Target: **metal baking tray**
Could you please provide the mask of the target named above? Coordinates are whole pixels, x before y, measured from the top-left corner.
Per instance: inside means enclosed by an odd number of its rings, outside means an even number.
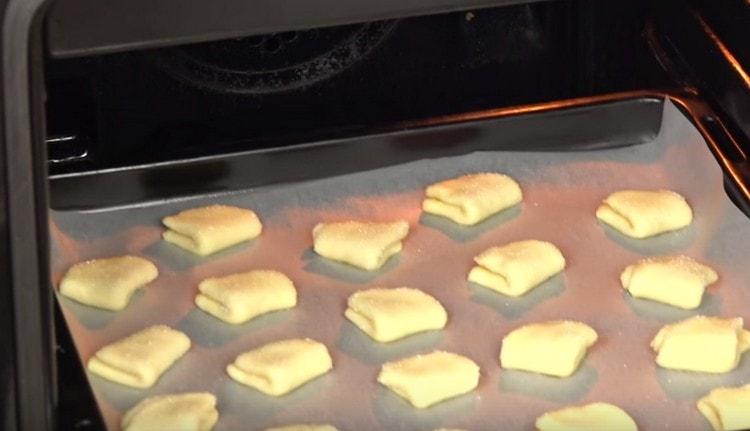
[[[750,220],[732,202],[723,188],[724,178],[735,179],[737,162],[706,130],[713,118],[678,99],[660,96],[627,95],[616,101],[583,101],[580,107],[558,103],[517,113],[506,111],[468,117],[461,127],[474,132],[469,139],[481,142],[503,141],[503,129],[513,133],[521,147],[540,130],[518,131],[518,124],[556,112],[563,117],[547,117],[557,128],[544,130],[545,142],[580,140],[588,150],[570,151],[539,144],[537,151],[477,151],[434,158],[413,157],[411,162],[325,178],[256,187],[235,191],[83,209],[57,209],[50,212],[52,282],[55,287],[67,267],[84,259],[128,253],[146,256],[159,266],[160,278],[135,296],[128,308],[118,313],[96,310],[57,296],[81,361],[86,361],[98,348],[146,326],[162,322],[186,332],[193,341],[193,348],[149,390],[133,390],[88,374],[101,413],[109,429],[118,429],[121,414],[147,395],[202,390],[216,393],[221,417],[216,430],[256,429],[301,422],[330,423],[343,430],[431,430],[442,426],[472,430],[531,430],[538,415],[569,404],[606,401],[627,409],[642,430],[711,430],[693,404],[714,386],[750,383],[750,354],[729,374],[710,376],[657,369],[648,343],[662,325],[696,314],[744,317],[750,326]],[[601,336],[578,372],[566,380],[500,369],[498,359],[501,338],[511,330],[526,323],[560,318],[580,320],[592,325]],[[436,296],[449,311],[449,323],[443,331],[422,334],[386,345],[373,342],[344,318],[345,300],[354,291],[374,286],[413,286]],[[232,381],[223,369],[237,354],[270,341],[290,337],[312,337],[328,345],[335,363],[334,371],[283,398],[271,398]],[[418,411],[375,381],[382,362],[438,348],[466,355],[481,365],[481,380],[476,392]],[[238,327],[226,324],[194,308],[193,301],[200,279],[255,268],[273,268],[288,274],[298,287],[299,303],[295,309],[266,315]],[[465,282],[474,256],[490,246],[527,238],[548,239],[559,246],[569,261],[566,270],[521,299],[508,298]],[[452,176],[477,171],[502,171],[519,180],[524,192],[523,204],[467,229],[420,212],[424,185]],[[713,265],[721,276],[699,309],[691,312],[628,297],[619,286],[619,272],[640,257],[681,252]],[[160,218],[183,209],[213,203],[222,203],[254,208],[265,224],[259,239],[206,258],[195,257],[160,240]],[[412,226],[403,251],[376,273],[367,273],[319,258],[311,250],[311,230],[315,223],[349,218],[373,220],[407,219]],[[623,188],[669,188],[685,195],[695,211],[695,221],[689,228],[646,240],[630,240],[599,224],[593,216],[598,203],[611,192]],[[432,129],[421,133],[441,140],[441,129]],[[743,182],[733,188],[744,204]],[[609,124],[620,124],[617,134],[607,134]],[[590,118],[607,118],[604,122],[588,123]],[[643,121],[640,128],[629,112]]]

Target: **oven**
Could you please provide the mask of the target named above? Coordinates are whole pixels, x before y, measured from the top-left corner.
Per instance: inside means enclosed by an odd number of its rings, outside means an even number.
[[[536,416],[555,407],[608,397],[628,405],[641,429],[711,429],[693,407],[698,395],[711,387],[750,382],[750,359],[725,379],[696,379],[656,371],[647,346],[637,345],[660,325],[689,315],[664,313],[623,297],[616,274],[596,269],[634,257],[690,251],[721,266],[721,285],[702,312],[750,318],[747,263],[750,241],[750,50],[744,30],[750,23],[750,5],[745,1],[674,0],[666,1],[506,0],[306,1],[4,0],[2,42],[3,115],[0,187],[0,364],[2,368],[2,424],[5,429],[117,430],[122,413],[147,395],[193,390],[210,390],[218,397],[219,429],[260,429],[285,423],[325,420],[343,429],[530,429]],[[504,374],[496,362],[501,334],[524,321],[563,316],[567,312],[608,329],[600,354],[567,385]],[[236,388],[222,372],[226,358],[262,341],[294,334],[324,338],[343,373],[287,400],[270,400]],[[443,335],[389,347],[374,346],[362,339],[340,317],[351,289],[401,283],[430,286],[449,309],[450,322]],[[466,286],[465,273],[480,245],[535,235],[557,238],[566,251],[609,246],[572,258],[566,279],[534,296],[515,303]],[[285,267],[297,280],[305,312],[229,329],[199,315],[191,304],[200,278],[254,266]],[[432,348],[451,349],[484,357],[478,394],[433,411],[416,413],[374,382],[379,363]],[[167,323],[190,334],[194,347],[174,374],[147,391],[125,390],[86,372],[85,363],[97,349],[146,323]],[[682,187],[696,208],[696,226],[687,234],[645,245],[603,234],[600,226],[583,222],[605,195],[619,186]],[[404,217],[412,226],[413,249],[375,276],[329,266],[312,254],[310,231],[315,221],[345,217],[381,220]],[[457,228],[419,213],[423,187],[436,180],[485,169],[511,173],[530,189],[521,210],[473,228]],[[266,239],[232,253],[199,259],[174,250],[161,241],[161,217],[211,202],[253,207],[267,224]],[[120,313],[92,310],[56,294],[64,270],[80,260],[125,253],[143,255],[158,264],[161,282]],[[608,284],[618,303],[600,292],[587,294],[584,286]]]

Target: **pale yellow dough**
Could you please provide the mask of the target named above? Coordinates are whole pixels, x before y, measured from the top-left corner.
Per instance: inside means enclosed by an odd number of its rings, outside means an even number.
[[[526,325],[512,331],[503,339],[500,356],[500,363],[503,368],[527,371],[558,377],[568,377],[575,372],[586,355],[588,348],[594,344],[598,338],[596,331],[586,324],[580,322],[560,320]]]
[[[311,380],[326,373],[333,368],[332,359],[325,345],[319,342],[309,339],[289,339],[270,343],[240,355],[227,368],[227,373],[235,380],[272,396],[281,396],[301,386]]]
[[[474,225],[489,217],[522,201],[522,192],[518,183],[509,176],[497,173],[477,173],[443,181],[430,185],[426,190],[426,196],[423,202],[422,207],[425,212],[449,218],[455,222],[464,225]]]
[[[270,270],[255,270],[250,272],[239,273],[217,278],[209,278],[202,281],[199,285],[199,292],[195,299],[196,305],[208,313],[226,322],[234,324],[240,324],[260,315],[270,312],[294,307],[297,302],[297,293],[292,281],[281,272]]]
[[[161,375],[189,350],[191,343],[189,338],[183,333],[163,325],[158,325],[149,327],[104,347],[95,353],[88,363],[88,371],[107,379],[121,384],[138,388],[145,388],[150,387],[158,380]]]
[[[162,221],[168,229],[162,234],[165,240],[189,251],[202,256],[208,255],[256,237],[262,232],[262,225],[258,217],[252,210],[224,205],[212,205],[203,207],[186,210],[175,215],[166,217]]]
[[[696,316],[673,324],[666,325],[662,328],[651,342],[651,346],[657,354],[656,360],[657,364],[665,368],[710,373],[726,373],[736,368],[740,360],[742,353],[750,349],[750,331],[743,330],[743,318],[732,318],[724,319],[716,317]]]
[[[412,356],[398,361],[385,363],[382,368],[376,380],[418,408],[425,408],[440,402],[473,391],[478,385],[480,369],[475,362],[468,358],[452,353],[439,351],[428,354]]]
[[[447,321],[447,313],[441,304],[433,297],[419,290],[405,287],[391,289],[377,288],[356,292],[349,297],[345,316],[362,330],[375,340],[381,342],[388,342],[403,338],[420,332],[445,328]]]
[[[308,424],[300,424],[296,425],[292,425],[280,427],[269,428],[264,431],[338,431],[336,427],[330,425]]]
[[[66,272],[59,285],[60,293],[65,296],[83,304],[110,310],[121,310],[127,306],[134,292],[157,278],[158,270],[153,263],[141,257],[127,255],[117,257],[103,258],[85,261],[74,265]]]
[[[723,387],[712,390],[709,394],[700,399],[697,403],[697,408],[706,418],[710,423],[715,431],[737,431],[750,429],[750,384],[745,386],[729,388]]]
[[[313,228],[314,251],[318,254],[329,259],[349,264],[366,270],[373,271],[379,269],[389,258],[402,250],[402,241],[409,233],[409,224],[405,221],[399,221],[388,223],[345,221],[346,222],[320,223]]]
[[[634,420],[622,409],[611,404],[599,402],[581,406],[569,407],[546,413],[536,420],[536,426],[539,431],[637,431],[637,426]]]
[[[516,297],[521,296],[551,277],[564,269],[565,265],[565,260],[559,249],[554,245],[548,242],[536,240],[526,240],[510,243],[504,246],[490,248],[474,258],[477,266],[473,267],[468,276],[468,280],[506,295]]]
[[[124,414],[121,425],[123,431],[211,431],[218,420],[219,414],[216,407],[216,397],[209,393],[185,393],[169,395],[155,396],[144,399]]]
[[[683,228],[691,224],[693,217],[692,210],[684,197],[672,191],[666,190],[624,190],[613,193],[605,199],[596,212],[597,218],[624,234],[631,237],[640,239]]]
[[[633,297],[649,299],[685,309],[694,309],[700,306],[704,292],[707,286],[718,280],[718,274],[713,269],[686,256],[665,256],[667,257],[649,258],[641,260],[627,267],[622,273],[620,278],[622,285]]]

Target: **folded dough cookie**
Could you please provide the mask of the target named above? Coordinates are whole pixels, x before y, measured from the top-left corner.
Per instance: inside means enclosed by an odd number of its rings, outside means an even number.
[[[308,424],[300,424],[296,425],[292,425],[280,427],[269,428],[264,431],[339,431],[335,427],[330,425]]]
[[[450,398],[465,394],[475,389],[478,385],[480,368],[476,363],[465,357],[452,353],[440,351],[436,351],[429,354],[413,356],[393,362],[384,363],[376,380],[418,408],[425,408]]]
[[[426,196],[423,202],[422,207],[425,212],[449,218],[455,222],[464,225],[474,225],[496,213],[522,202],[522,191],[517,182],[510,177],[499,173],[477,173],[443,181],[430,185],[426,190]]]
[[[144,399],[124,414],[121,425],[123,431],[163,431],[167,430],[182,431],[211,431],[218,420],[219,414],[216,408],[216,397],[209,393],[185,393],[171,395],[155,396]]]
[[[377,288],[356,292],[349,297],[345,316],[363,331],[378,342],[389,342],[421,332],[440,329],[444,328],[447,322],[447,313],[441,304],[433,297],[419,290],[405,287],[391,289]]]
[[[281,396],[301,386],[311,380],[326,373],[333,368],[332,360],[325,345],[318,341],[307,339],[291,339],[272,342],[238,356],[232,364],[228,365],[227,372],[234,380],[254,388],[269,395]]]
[[[596,212],[597,218],[624,234],[631,237],[640,239],[683,228],[691,224],[693,217],[692,211],[684,197],[672,191],[666,190],[624,190],[613,193],[605,199]]]
[[[107,379],[121,384],[138,388],[146,388],[152,386],[164,372],[189,350],[191,341],[184,333],[163,325],[157,325],[149,327],[104,347],[95,353],[88,363],[88,371]]]
[[[750,429],[750,384],[741,387],[727,388],[716,388],[697,402],[697,408],[706,418],[710,423],[715,431],[733,431],[746,430]]]
[[[204,207],[185,210],[175,215],[166,217],[162,220],[167,229],[163,234],[164,240],[201,256],[208,255],[256,237],[262,232],[262,225],[256,214],[252,210],[224,205],[213,205]]]
[[[297,300],[297,295],[295,287],[290,279],[280,272],[271,270],[256,270],[240,273],[217,278],[209,278],[202,281],[199,285],[199,292],[195,299],[196,305],[208,313],[228,323],[239,324],[265,313],[295,307]]]
[[[140,257],[127,255],[123,256],[90,260],[73,265],[62,278],[59,287],[61,294],[76,301],[87,305],[110,310],[121,310],[127,306],[134,292],[152,281],[158,276],[158,270],[153,263]]]
[[[622,409],[611,404],[599,402],[581,406],[569,407],[546,413],[536,419],[536,428],[540,431],[637,431],[637,426],[633,419]]]
[[[314,251],[318,254],[329,259],[346,263],[366,270],[373,271],[379,269],[389,258],[402,250],[402,241],[407,235],[409,231],[409,224],[405,221],[399,221],[388,223],[345,221],[346,222],[320,223],[313,228]]]
[[[568,377],[576,371],[586,354],[589,347],[593,345],[598,339],[596,331],[588,325],[580,322],[560,320],[526,325],[512,331],[503,339],[500,356],[500,363],[503,368],[527,371],[559,377]]]
[[[652,341],[651,346],[657,354],[656,360],[657,364],[665,368],[712,373],[726,373],[736,368],[743,352],[750,350],[750,331],[743,330],[743,318],[732,318],[724,319],[716,317],[695,316],[673,324],[666,325],[660,330]]]
[[[537,240],[516,241],[500,247],[492,247],[474,258],[477,266],[473,267],[468,276],[468,280],[506,295],[516,297],[523,295],[530,290],[564,269],[565,265],[565,260],[559,249],[551,243]]]
[[[685,309],[694,309],[700,306],[704,292],[707,286],[718,280],[718,275],[713,269],[686,256],[667,256],[665,257],[649,258],[641,260],[627,267],[622,273],[620,277],[622,285],[633,297],[648,299],[668,304]]]

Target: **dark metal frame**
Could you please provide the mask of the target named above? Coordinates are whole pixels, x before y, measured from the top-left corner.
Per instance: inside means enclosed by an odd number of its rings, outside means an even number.
[[[3,123],[2,168],[6,183],[2,204],[4,220],[2,235],[8,239],[0,245],[4,249],[9,279],[3,294],[10,294],[9,302],[13,305],[12,318],[13,336],[4,342],[12,345],[8,351],[15,353],[12,371],[15,398],[8,401],[15,411],[6,410],[4,414],[10,429],[37,430],[52,429],[55,397],[53,321],[51,317],[52,296],[47,284],[48,277],[46,156],[43,137],[45,133],[43,109],[43,66],[41,23],[46,4],[46,0],[10,0],[2,3],[2,37]]]
[[[398,18],[532,2],[541,0],[371,0],[257,0],[252,2],[244,0],[181,0],[166,2],[147,0],[59,0],[50,12],[47,25],[51,55],[61,58],[207,41],[235,37]]]

